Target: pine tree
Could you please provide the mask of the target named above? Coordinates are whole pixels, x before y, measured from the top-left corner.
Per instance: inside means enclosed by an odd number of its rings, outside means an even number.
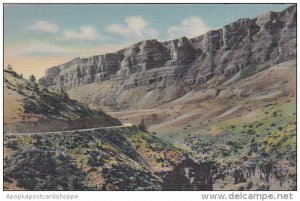
[[[35,83],[36,81],[36,79],[34,75],[30,75],[29,80],[30,82]]]

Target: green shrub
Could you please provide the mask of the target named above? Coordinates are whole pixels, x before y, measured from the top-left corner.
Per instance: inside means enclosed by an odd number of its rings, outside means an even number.
[[[242,68],[240,72],[239,78],[242,79],[253,75],[257,72],[256,71],[255,67],[248,67],[246,68]]]

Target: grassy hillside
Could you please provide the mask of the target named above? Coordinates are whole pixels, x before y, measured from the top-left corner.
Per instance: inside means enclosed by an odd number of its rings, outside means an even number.
[[[202,131],[208,129],[219,122],[223,122],[232,117],[238,118],[247,123],[253,121],[258,117],[265,112],[265,105],[277,103],[279,105],[286,102],[295,100],[296,94],[296,63],[293,59],[292,61],[281,63],[254,75],[241,79],[238,75],[223,83],[216,79],[208,83],[205,88],[199,88],[187,93],[179,98],[156,107],[142,110],[127,110],[119,112],[113,112],[110,114],[124,122],[138,123],[143,118],[150,130],[159,133],[160,137],[176,142],[177,136],[181,136],[182,133],[190,133]],[[213,135],[217,135],[221,133],[223,129],[216,127],[208,132]]]
[[[5,70],[4,73],[4,116],[5,132],[36,132],[43,131],[66,130],[82,128],[106,126],[121,125],[118,120],[111,117],[100,110],[97,111],[89,109],[76,101],[69,99],[67,93],[63,92],[59,93],[51,91],[49,89],[42,87],[33,81],[30,81],[25,79],[13,71]]]
[[[214,110],[222,105],[227,108],[221,112],[214,115],[204,121],[200,122],[195,119],[189,122],[189,126],[185,126],[181,131],[177,131],[176,139],[169,134],[160,136],[166,139],[170,138],[176,145],[185,149],[196,155],[204,155],[217,161],[226,166],[235,167],[243,167],[247,161],[255,161],[256,165],[270,161],[272,164],[272,169],[277,169],[285,180],[280,186],[273,173],[273,179],[267,182],[262,180],[258,175],[248,178],[247,181],[233,185],[229,180],[216,180],[214,189],[233,190],[239,190],[239,188],[247,189],[247,184],[252,183],[251,190],[261,190],[296,189],[296,128],[297,124],[296,119],[296,81],[295,64],[293,61],[277,65],[260,73],[242,80],[224,85],[217,97],[203,102],[209,109]],[[260,171],[257,166],[256,172]],[[215,107],[211,106],[215,103]]]

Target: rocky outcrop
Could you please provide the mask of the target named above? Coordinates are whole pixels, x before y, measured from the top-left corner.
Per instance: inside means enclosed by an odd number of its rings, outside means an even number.
[[[87,58],[77,58],[67,63],[52,67],[46,70],[45,77],[39,80],[40,84],[47,86],[55,86],[61,89],[66,89],[82,84],[88,84],[92,82],[99,81],[109,78],[109,76],[117,72],[119,69],[121,59],[120,58],[121,55],[112,53],[110,54],[100,55]]]
[[[187,157],[179,164],[174,167],[172,171],[162,172],[163,182],[162,186],[162,190],[169,191],[173,190],[180,191],[209,191],[213,190],[213,171],[211,171],[215,168],[213,162],[195,162],[192,158]]]
[[[133,89],[141,86],[146,87],[146,91],[156,90],[160,90],[172,85],[188,87],[190,89],[204,85],[210,80],[216,78],[218,84],[236,75],[247,68],[254,72],[258,72],[275,64],[290,60],[296,58],[296,6],[292,6],[280,12],[269,12],[253,19],[241,19],[236,21],[217,30],[212,30],[201,36],[189,39],[185,37],[165,42],[159,42],[156,40],[148,40],[140,42],[122,50],[113,53],[85,58],[78,58],[66,63],[47,69],[45,76],[39,82],[46,86],[51,86],[57,89],[70,89],[81,85],[109,80],[113,80],[114,86],[109,96],[116,100],[124,91]]]

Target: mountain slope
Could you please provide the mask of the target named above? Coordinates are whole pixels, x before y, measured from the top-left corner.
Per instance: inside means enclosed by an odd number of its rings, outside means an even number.
[[[129,128],[97,129],[90,131],[77,131],[64,133],[30,134],[19,135],[15,134],[5,135],[4,152],[4,189],[7,190],[119,190],[162,190],[162,178],[161,171],[167,171],[180,162],[183,158],[182,154],[179,150],[168,144],[162,142],[153,136],[137,129],[134,126]]]
[[[203,132],[213,135],[218,135],[227,127],[213,129],[208,132],[206,127],[218,122],[222,122],[232,117],[239,118],[241,122],[252,122],[265,114],[259,110],[264,110],[265,107],[276,103],[279,105],[288,102],[293,106],[291,113],[296,112],[295,106],[296,96],[296,62],[292,60],[274,66],[261,72],[242,80],[231,82],[221,85],[216,88],[211,88],[199,90],[194,90],[178,99],[150,110],[137,112],[117,112],[111,114],[125,122],[129,121],[135,123],[140,119],[144,118],[145,122],[152,131],[159,131],[160,134],[183,132],[200,132],[203,127]],[[237,126],[236,123],[232,122]]]
[[[83,128],[110,126],[117,126],[122,124],[117,119],[113,118],[101,111],[95,111],[83,106],[76,101],[69,99],[67,94],[63,92],[59,93],[52,92],[45,88],[40,86],[34,82],[31,82],[23,78],[19,75],[12,71],[4,70],[4,132],[20,132],[24,133],[29,132],[38,132],[67,130],[71,130]]]
[[[214,181],[214,189],[225,190],[232,190],[247,189],[249,183],[251,190],[267,189],[272,190],[284,189],[295,190],[296,183],[295,179],[296,171],[296,91],[296,61],[292,60],[274,66],[252,76],[233,82],[228,82],[215,89],[197,90],[167,104],[140,114],[132,114],[124,112],[119,112],[115,116],[121,117],[121,121],[133,121],[144,117],[146,124],[151,125],[149,129],[157,133],[159,137],[173,143],[177,146],[201,156],[210,157],[219,162],[228,172],[223,173],[229,175],[241,168],[244,180],[236,183],[232,182],[232,177],[228,176]],[[270,164],[272,175],[269,182],[258,175],[261,170],[260,163]],[[251,176],[247,170],[249,163],[254,165],[256,174]]]

